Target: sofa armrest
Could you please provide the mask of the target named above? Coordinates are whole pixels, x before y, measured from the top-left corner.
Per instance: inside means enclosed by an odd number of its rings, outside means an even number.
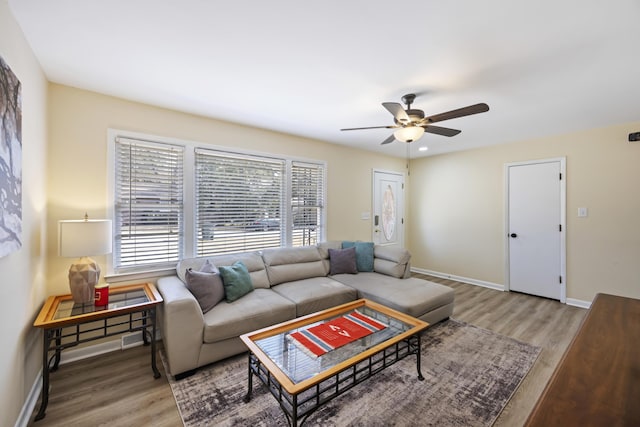
[[[160,313],[160,321],[165,350],[167,355],[171,374],[176,375],[195,368],[198,364],[198,360],[203,341],[204,327],[204,319],[202,311],[196,299],[181,280],[176,276],[158,278],[157,287],[164,300]]]

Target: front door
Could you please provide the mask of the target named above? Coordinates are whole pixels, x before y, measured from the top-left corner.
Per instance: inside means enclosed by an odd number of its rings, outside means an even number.
[[[402,248],[404,244],[404,174],[374,170],[373,175],[373,240],[375,244],[390,245],[397,245]]]
[[[564,301],[565,297],[564,262],[564,158],[512,164],[506,166],[508,191],[507,216],[508,274],[508,289]]]

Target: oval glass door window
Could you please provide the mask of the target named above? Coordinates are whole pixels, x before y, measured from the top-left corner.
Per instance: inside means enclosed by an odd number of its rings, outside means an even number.
[[[395,203],[395,199],[392,188],[389,184],[384,193],[383,199],[382,210],[382,227],[384,235],[386,240],[391,240],[393,236],[395,228],[396,220]]]

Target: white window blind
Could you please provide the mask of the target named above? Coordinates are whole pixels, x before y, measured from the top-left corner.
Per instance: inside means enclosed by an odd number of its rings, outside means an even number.
[[[265,157],[224,152],[197,148],[195,152],[196,250],[198,257],[224,253],[235,253],[284,246],[285,226],[284,184],[286,163],[284,159],[274,159]]]
[[[115,145],[114,221],[115,225],[114,246],[114,269],[115,273],[155,268],[174,267],[183,254],[184,217],[183,210],[183,168],[184,146],[136,140],[125,138],[117,138]]]
[[[291,168],[291,214],[293,226],[292,229],[292,246],[301,246],[317,244],[322,236],[322,223],[324,203],[324,165],[306,163],[294,161]]]

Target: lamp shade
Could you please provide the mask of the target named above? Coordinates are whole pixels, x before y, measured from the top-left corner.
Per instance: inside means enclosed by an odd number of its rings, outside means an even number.
[[[412,142],[417,140],[423,135],[425,131],[423,127],[419,126],[408,126],[397,129],[394,133],[394,137],[398,140],[404,142]]]
[[[66,257],[81,257],[106,254],[112,252],[112,224],[111,220],[63,220],[59,222],[59,255]]]

